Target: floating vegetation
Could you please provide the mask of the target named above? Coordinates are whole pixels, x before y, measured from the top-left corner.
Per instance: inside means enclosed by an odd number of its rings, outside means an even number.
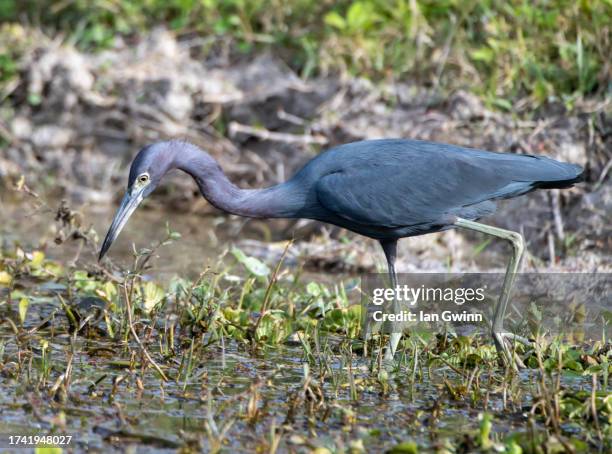
[[[413,333],[401,342],[397,365],[385,365],[379,352],[384,339],[377,335],[365,342],[361,337],[361,309],[350,291],[351,282],[324,285],[302,279],[299,270],[286,269],[282,259],[272,267],[234,248],[232,266],[203,270],[195,280],[174,279],[163,286],[147,278],[157,250],[179,240],[179,235],[168,228],[165,238],[148,249],[135,252],[132,267],[123,270],[109,263],[79,269],[48,259],[42,251],[10,246],[0,254],[0,380],[3,417],[1,432],[33,433],[32,420],[37,421],[36,433],[73,434],[77,449],[145,445],[154,450],[233,452],[242,445],[258,452],[314,452],[318,453],[384,451],[396,453],[493,451],[502,452],[603,452],[612,448],[612,394],[609,387],[611,347],[608,339],[590,344],[572,345],[544,337],[531,346],[517,345],[517,352],[527,367],[518,374],[500,368],[490,341],[477,335]]]

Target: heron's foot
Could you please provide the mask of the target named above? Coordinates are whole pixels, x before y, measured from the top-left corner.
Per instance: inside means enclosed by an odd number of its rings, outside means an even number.
[[[516,353],[513,347],[514,343],[518,342],[524,345],[529,345],[533,342],[524,337],[508,332],[494,332],[493,336],[498,355],[503,364],[512,368],[517,371],[526,367],[520,357]]]
[[[510,342],[517,342],[522,344],[526,346],[530,346],[534,344],[534,340],[508,332],[502,332],[504,333],[500,333],[504,339],[508,340]]]

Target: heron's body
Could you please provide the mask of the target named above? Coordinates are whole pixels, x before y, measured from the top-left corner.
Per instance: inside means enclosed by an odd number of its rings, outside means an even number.
[[[495,212],[495,200],[517,196],[539,188],[566,187],[574,183],[581,173],[580,166],[563,163],[544,157],[490,152],[425,141],[392,139],[355,142],[330,149],[311,160],[288,181],[265,189],[246,190],[235,187],[225,176],[218,166],[207,168],[210,157],[192,145],[178,141],[172,159],[178,168],[192,174],[204,196],[219,209],[242,216],[269,218],[306,218],[333,224],[374,239],[391,240],[439,231],[453,226],[457,217],[474,220]]]
[[[311,160],[288,181],[265,189],[240,189],[230,182],[214,159],[194,145],[178,141],[160,142],[144,148],[135,158],[131,167],[127,193],[102,246],[102,257],[139,202],[151,193],[168,171],[177,168],[191,175],[208,201],[221,210],[242,216],[266,218],[308,218],[340,226],[362,235],[379,240],[387,257],[390,275],[395,283],[394,265],[397,239],[435,232],[455,227],[463,227],[491,234],[511,241],[515,252],[509,266],[507,278],[494,321],[493,332],[499,349],[502,336],[500,332],[510,287],[522,253],[522,240],[518,234],[473,222],[494,212],[496,200],[518,196],[539,188],[566,188],[581,179],[582,169],[577,165],[564,163],[540,156],[490,152],[431,142],[399,139],[387,139],[356,142],[332,148]],[[393,352],[399,340],[397,336],[391,340]]]
[[[538,188],[565,187],[574,183],[581,173],[580,167],[556,161],[545,157],[489,152],[430,142],[411,140],[373,140],[352,143],[331,149],[310,161],[291,179],[279,188],[292,204],[290,217],[310,218],[340,226],[365,236],[380,240],[391,240],[439,231],[452,226],[457,217],[474,220],[495,212],[495,200],[518,196]]]

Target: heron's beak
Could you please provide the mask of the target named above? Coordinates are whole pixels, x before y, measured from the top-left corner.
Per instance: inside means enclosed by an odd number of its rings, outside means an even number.
[[[110,227],[102,245],[98,260],[100,261],[104,256],[127,222],[131,215],[143,200],[143,189],[133,193],[127,192],[123,198]]]

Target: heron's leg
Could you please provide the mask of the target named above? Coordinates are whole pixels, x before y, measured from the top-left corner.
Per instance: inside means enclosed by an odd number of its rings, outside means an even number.
[[[397,278],[395,270],[395,262],[397,254],[397,240],[380,241],[387,260],[388,272],[391,286],[395,289],[397,286]],[[402,334],[393,332],[390,335],[390,342],[388,347],[385,352],[385,361],[392,361]],[[394,312],[398,312],[399,310],[396,300],[394,298],[393,309]]]
[[[516,364],[513,360],[514,356],[510,350],[504,339],[506,338],[524,342],[526,339],[515,336],[511,333],[504,332],[503,326],[503,322],[507,307],[511,290],[524,250],[524,242],[522,237],[519,233],[498,228],[482,224],[461,218],[458,218],[455,224],[460,227],[492,235],[506,240],[510,242],[513,248],[512,253],[507,269],[500,297],[495,309],[494,317],[492,325],[492,334],[498,353],[502,359],[504,359],[507,365],[513,365],[516,369]]]

